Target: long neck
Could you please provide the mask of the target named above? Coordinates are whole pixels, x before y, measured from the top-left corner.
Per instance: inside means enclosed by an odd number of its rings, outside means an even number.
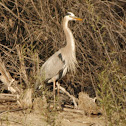
[[[63,23],[63,29],[66,36],[66,42],[67,40],[66,47],[66,48],[71,49],[73,51],[75,51],[75,44],[73,35],[71,31],[68,27],[68,19],[64,18]]]
[[[69,70],[74,73],[75,73],[76,69],[77,62],[75,52],[75,44],[73,35],[71,31],[68,27],[68,19],[66,18],[64,18],[63,23],[63,27],[66,37],[67,44],[66,45],[63,49],[64,49],[63,53],[61,54],[65,54],[63,56],[66,62],[68,68],[68,72]]]

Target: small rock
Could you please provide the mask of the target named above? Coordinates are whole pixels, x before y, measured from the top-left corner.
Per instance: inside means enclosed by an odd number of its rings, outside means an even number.
[[[95,115],[98,114],[100,110],[99,109],[96,103],[95,102],[95,97],[94,99],[90,97],[89,96],[89,95],[83,92],[80,92],[79,95],[78,108],[85,111],[83,112],[88,115],[95,114]]]

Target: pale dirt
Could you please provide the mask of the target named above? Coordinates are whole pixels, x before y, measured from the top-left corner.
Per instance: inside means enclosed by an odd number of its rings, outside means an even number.
[[[10,103],[10,101],[7,105],[7,103],[0,104],[0,126],[105,126],[105,120],[103,115],[97,116],[99,115],[90,115],[89,112],[98,113],[99,111],[100,110],[96,107],[93,106],[95,106],[93,100],[87,94],[83,93],[82,92],[79,98],[79,108],[82,109],[81,113],[79,109],[73,109],[72,107],[68,106],[65,108],[59,108],[58,110],[54,110],[54,107],[48,107],[48,105],[45,97],[41,98],[38,98],[34,99],[33,105],[32,109],[22,110],[18,111],[14,111],[12,112],[13,109],[17,107],[17,104],[15,103]],[[85,111],[88,115],[88,116],[85,115]],[[86,104],[89,103],[91,104]],[[11,110],[11,113],[10,111]]]
[[[63,112],[59,111],[61,112],[58,111],[53,114],[48,112],[49,113],[45,113],[45,111],[43,116],[43,112],[38,113],[32,112],[28,113],[21,111],[19,112],[15,112],[1,113],[0,116],[0,126],[105,126],[104,119],[104,117],[102,116],[94,116],[90,117],[83,115],[79,113],[62,111]]]

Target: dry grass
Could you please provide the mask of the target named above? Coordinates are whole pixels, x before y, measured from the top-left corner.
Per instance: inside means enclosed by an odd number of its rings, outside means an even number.
[[[70,27],[75,37],[76,41],[76,45],[77,57],[79,65],[75,76],[69,74],[64,78],[62,79],[61,84],[63,86],[74,95],[77,97],[80,91],[84,91],[92,96],[96,95],[99,99],[99,103],[103,108],[106,115],[106,119],[111,125],[117,123],[120,125],[120,123],[125,123],[125,119],[126,111],[125,112],[126,104],[126,94],[125,96],[126,89],[125,85],[126,81],[126,9],[126,4],[125,0],[113,0],[109,1],[105,0],[78,0],[74,1],[70,0],[66,1],[58,0],[54,1],[50,0],[35,0],[37,1],[29,0],[0,0],[0,50],[1,58],[13,78],[16,79],[23,89],[33,86],[37,78],[37,74],[39,70],[39,65],[41,66],[45,60],[61,47],[65,44],[65,36],[63,32],[62,25],[62,20],[64,15],[69,11],[73,12],[76,15],[83,18],[83,22],[70,22]],[[113,112],[118,113],[118,117],[117,121],[113,119]],[[21,57],[18,55],[17,46],[20,47]],[[22,68],[22,65],[26,65]],[[29,84],[25,83],[29,81]]]

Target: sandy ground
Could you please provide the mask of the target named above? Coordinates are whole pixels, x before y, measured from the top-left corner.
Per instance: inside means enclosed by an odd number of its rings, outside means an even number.
[[[44,116],[42,112],[39,113],[33,112],[28,113],[23,111],[18,111],[20,112],[9,112],[1,113],[0,116],[0,126],[105,126],[104,120],[103,116],[92,116],[90,117],[83,115],[79,113],[66,111],[49,112],[48,113],[44,112]]]
[[[79,97],[79,109],[73,109],[73,107],[69,105],[65,107],[61,107],[57,108],[59,106],[55,107],[58,109],[53,109],[55,108],[50,106],[55,105],[54,104],[50,104],[50,105],[46,102],[46,98],[45,97],[41,98],[38,98],[34,99],[33,105],[32,109],[29,109],[17,111],[20,108],[14,109],[17,107],[17,103],[11,102],[0,103],[0,126],[105,126],[104,116],[102,115],[90,115],[86,116],[84,112],[99,112],[99,108],[98,110],[97,107],[94,107],[95,105],[91,98],[90,98],[86,95],[81,93],[82,98]],[[89,103],[91,104],[86,104]]]

